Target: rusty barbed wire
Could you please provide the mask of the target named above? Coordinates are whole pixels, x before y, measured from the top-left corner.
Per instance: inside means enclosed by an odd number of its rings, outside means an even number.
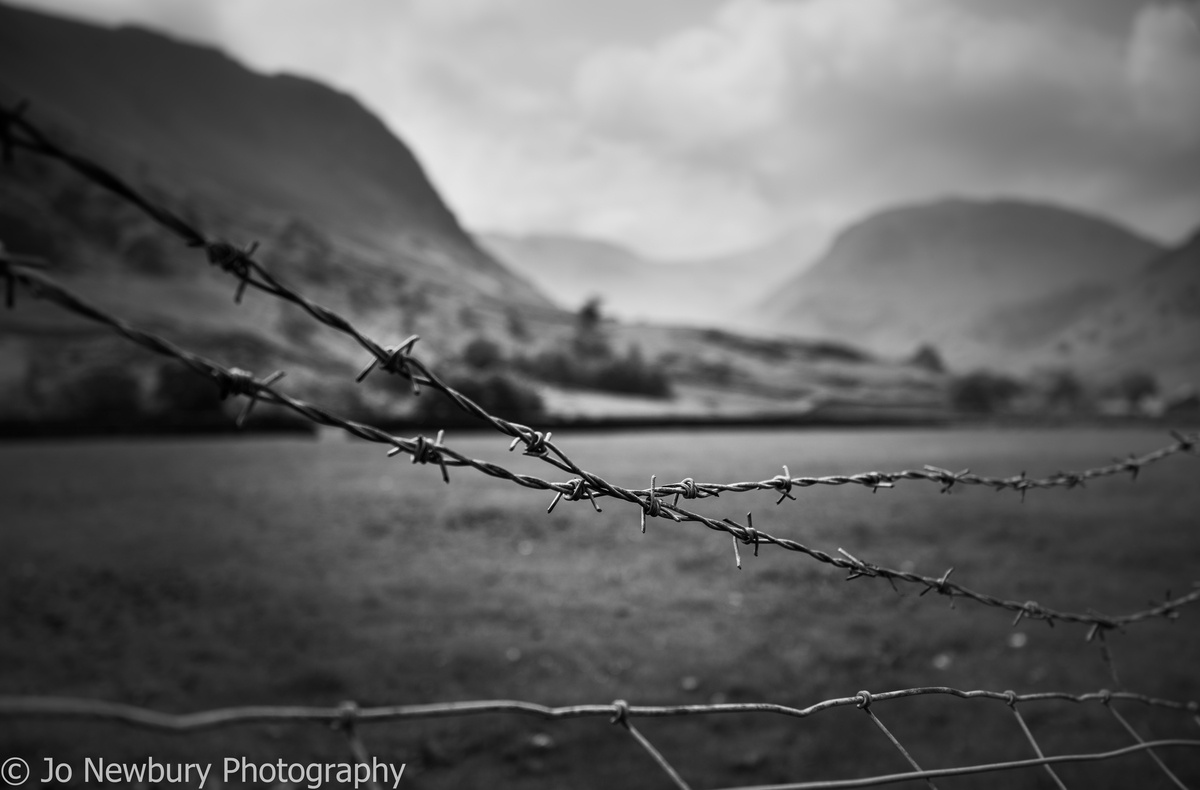
[[[870,708],[877,703],[916,696],[947,695],[965,699],[989,699],[1003,702],[1015,712],[1021,727],[1038,754],[1039,758],[941,769],[916,769],[912,772],[855,779],[740,788],[747,790],[853,787],[874,786],[902,781],[1045,766],[1048,771],[1053,764],[1105,760],[1145,750],[1168,775],[1174,776],[1153,750],[1167,748],[1200,748],[1200,740],[1180,739],[1144,740],[1111,705],[1118,700],[1192,714],[1200,726],[1200,703],[1163,699],[1137,693],[1103,690],[1081,694],[1046,692],[1019,694],[1012,691],[964,690],[937,686],[910,688],[872,694],[863,690],[852,696],[829,699],[801,708],[765,703],[726,703],[650,706],[632,705],[621,699],[609,704],[588,704],[554,707],[516,700],[482,700],[427,704],[362,707],[348,701],[336,707],[254,706],[215,709],[195,713],[175,714],[119,703],[68,697],[0,696],[0,718],[88,720],[121,724],[147,730],[185,734],[237,726],[286,722],[324,724],[348,733],[352,753],[361,763],[368,759],[365,747],[353,732],[357,726],[409,720],[422,720],[494,714],[516,714],[551,720],[605,717],[628,730],[679,788],[690,787],[657,748],[628,722],[630,718],[656,718],[739,713],[768,713],[803,719],[832,708],[854,706],[867,712],[889,739],[916,766],[896,736],[885,728]],[[1103,753],[1045,756],[1015,708],[1019,704],[1045,701],[1096,702],[1108,708],[1137,742],[1131,746]]]
[[[0,107],[0,142],[8,160],[15,148],[62,162],[86,178],[129,202],[190,247],[204,248],[210,264],[238,278],[237,302],[248,286],[297,305],[317,321],[351,337],[373,357],[355,380],[360,382],[376,367],[410,381],[416,393],[420,384],[441,392],[463,411],[489,423],[498,432],[526,445],[526,454],[557,462],[556,466],[578,476],[586,486],[584,493],[595,503],[595,497],[613,497],[631,501],[626,494],[577,466],[549,437],[532,427],[498,417],[446,383],[426,364],[410,352],[420,336],[414,335],[395,345],[384,346],[354,326],[351,321],[285,285],[253,257],[259,243],[253,242],[243,248],[212,238],[175,213],[153,202],[110,170],[87,157],[62,147],[24,116],[29,106],[24,102],[11,109]],[[1029,490],[1063,487],[1068,489],[1083,486],[1088,480],[1128,473],[1134,481],[1143,467],[1178,453],[1195,453],[1200,436],[1174,433],[1175,443],[1143,455],[1133,455],[1104,466],[1077,471],[1062,471],[1044,477],[1028,477],[1025,472],[1004,477],[977,475],[966,469],[956,472],[930,465],[918,470],[792,477],[784,465],[784,474],[760,481],[731,483],[696,483],[691,478],[651,490],[633,490],[634,495],[652,500],[668,496],[693,498],[756,490],[774,490],[780,492],[779,505],[796,487],[858,485],[876,491],[904,480],[924,481],[939,484],[944,494],[959,485],[1019,491],[1023,499]]]
[[[366,441],[390,445],[389,456],[407,452],[413,463],[437,463],[445,481],[449,482],[447,467],[469,467],[484,474],[529,488],[555,492],[556,497],[580,498],[581,478],[556,483],[536,476],[516,473],[498,464],[463,455],[444,443],[444,431],[432,442],[424,436],[403,439],[371,425],[346,419],[317,405],[291,397],[274,387],[283,374],[279,371],[264,379],[256,379],[251,372],[224,366],[135,327],[97,307],[48,276],[8,257],[0,250],[0,268],[11,283],[23,284],[34,297],[52,302],[76,314],[102,324],[151,351],[179,360],[216,383],[224,396],[243,395],[250,399],[238,419],[242,423],[249,411],[260,400],[287,408],[316,424],[339,428]],[[728,518],[717,520],[655,498],[652,487],[644,500],[636,492],[610,483],[588,472],[596,487],[640,506],[643,532],[646,517],[668,517],[677,522],[692,522],[732,535],[737,566],[742,567],[737,543],[756,547],[765,544],[804,554],[818,561],[848,571],[847,580],[868,577],[923,585],[922,595],[932,591],[953,599],[960,597],[1017,613],[1014,626],[1023,618],[1089,624],[1088,641],[1104,631],[1155,618],[1177,619],[1180,607],[1200,600],[1200,588],[1137,612],[1114,617],[1093,611],[1080,613],[1050,609],[1032,601],[1018,602],[983,593],[948,580],[952,568],[938,578],[868,563],[839,547],[839,557],[787,538],[778,537],[754,528],[749,513],[746,526]]]

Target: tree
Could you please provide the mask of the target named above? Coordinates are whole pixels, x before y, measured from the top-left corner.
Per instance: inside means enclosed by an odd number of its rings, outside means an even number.
[[[602,313],[601,309],[602,301],[600,297],[596,296],[591,296],[581,307],[577,315],[580,331],[593,331],[598,328],[602,320]]]
[[[955,379],[951,385],[951,400],[956,409],[966,412],[979,413],[992,413],[1002,410],[1008,406],[1013,398],[1024,389],[1020,382],[1007,376],[986,371],[977,371]]]
[[[1053,409],[1063,409],[1069,411],[1076,411],[1082,406],[1086,398],[1085,388],[1076,375],[1070,370],[1065,368],[1048,371],[1045,390],[1047,405]]]
[[[114,365],[95,368],[87,372],[75,382],[74,416],[103,423],[122,423],[130,421],[140,416],[142,409],[140,388],[136,376],[123,367]]]
[[[224,411],[218,386],[213,381],[177,362],[170,362],[161,366],[158,370],[155,398],[161,408],[170,413],[199,414],[218,414]]]
[[[540,418],[545,413],[541,397],[535,390],[501,373],[492,373],[482,376],[466,377],[450,379],[450,386],[476,403],[491,414],[507,419],[528,423]],[[435,390],[425,390],[419,398],[414,416],[418,421],[437,428],[477,425],[481,424],[479,420],[462,410],[447,396]]]
[[[1116,384],[1116,392],[1132,407],[1136,407],[1143,399],[1159,394],[1159,385],[1154,375],[1144,371],[1131,371],[1122,376]]]
[[[935,373],[940,373],[945,372],[946,368],[942,358],[936,347],[930,344],[921,344],[909,360],[910,365]]]
[[[606,359],[612,354],[602,329],[601,301],[599,297],[591,297],[586,301],[577,314],[577,321],[576,332],[573,342],[573,348],[575,355],[582,358]]]
[[[465,347],[462,353],[462,359],[470,367],[481,370],[499,365],[504,358],[501,350],[497,344],[485,338],[475,338]]]

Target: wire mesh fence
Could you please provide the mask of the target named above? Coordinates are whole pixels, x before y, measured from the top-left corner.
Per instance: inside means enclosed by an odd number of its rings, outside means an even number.
[[[63,147],[26,118],[26,105],[0,110],[0,143],[6,163],[19,151],[57,161],[137,207],[188,246],[204,249],[209,264],[237,278],[236,301],[250,288],[294,304],[313,319],[355,340],[372,358],[356,379],[360,382],[375,369],[409,380],[415,394],[423,387],[437,391],[511,440],[510,451],[524,444],[524,453],[572,477],[559,481],[516,472],[500,464],[467,456],[446,443],[445,435],[401,437],[289,395],[280,387],[281,371],[261,378],[250,372],[210,360],[140,328],[94,304],[45,273],[54,263],[0,247],[0,271],[6,279],[8,307],[14,307],[19,293],[54,304],[74,314],[107,327],[145,349],[178,360],[219,387],[222,397],[246,397],[239,425],[258,402],[281,406],[316,424],[340,429],[357,438],[388,446],[387,456],[408,455],[414,464],[436,464],[448,485],[450,468],[464,468],[526,488],[552,492],[548,513],[564,500],[587,503],[598,512],[604,500],[619,500],[638,508],[641,532],[657,517],[729,534],[735,567],[742,568],[741,547],[773,546],[846,571],[846,579],[875,578],[918,586],[921,596],[929,592],[1011,612],[1014,626],[1025,619],[1086,625],[1086,641],[1100,643],[1101,655],[1117,688],[1123,689],[1105,634],[1151,620],[1177,620],[1181,609],[1200,600],[1200,588],[1124,614],[1067,611],[978,591],[950,579],[954,567],[935,577],[867,562],[841,546],[832,553],[757,529],[749,512],[743,521],[713,518],[681,506],[680,502],[754,491],[776,491],[778,505],[796,498],[794,491],[817,486],[856,486],[876,491],[907,481],[935,483],[944,494],[961,485],[1019,492],[1022,500],[1030,490],[1081,487],[1090,480],[1127,474],[1135,481],[1143,468],[1173,456],[1197,453],[1200,434],[1172,433],[1172,442],[1150,452],[1090,468],[1033,477],[1024,472],[999,478],[927,465],[920,470],[875,471],[817,476],[793,476],[785,465],[781,475],[753,482],[699,482],[690,477],[662,486],[652,474],[647,489],[625,488],[575,463],[548,433],[495,416],[448,384],[413,353],[417,335],[390,346],[374,340],[342,316],[290,288],[254,258],[257,243],[241,247],[213,238],[140,192],[104,166]],[[1182,753],[1195,760],[1200,738],[1144,739],[1113,703],[1139,704],[1167,715],[1189,717],[1200,728],[1200,706],[1195,701],[1163,699],[1123,690],[1083,693],[973,690],[935,686],[910,688],[827,699],[802,708],[766,703],[722,703],[664,706],[633,705],[624,701],[556,707],[507,700],[368,707],[348,702],[336,708],[282,707],[236,707],[179,715],[138,707],[82,699],[46,697],[0,697],[0,718],[109,721],[146,729],[184,733],[235,726],[285,721],[325,724],[342,733],[357,763],[367,766],[372,760],[357,728],[383,722],[494,714],[525,715],[551,720],[601,717],[626,730],[677,787],[691,786],[633,723],[633,719],[743,713],[759,713],[804,718],[832,708],[852,706],[864,712],[913,770],[862,778],[769,785],[774,788],[864,787],[921,779],[931,787],[938,778],[1040,767],[1057,787],[1066,786],[1053,767],[1065,763],[1105,761],[1145,751],[1153,768],[1176,786],[1185,786],[1160,754]],[[1032,758],[941,768],[922,767],[877,714],[876,704],[927,695],[1000,701],[1009,707]],[[1072,754],[1045,755],[1018,706],[1044,702],[1101,703],[1133,740],[1123,748]]]

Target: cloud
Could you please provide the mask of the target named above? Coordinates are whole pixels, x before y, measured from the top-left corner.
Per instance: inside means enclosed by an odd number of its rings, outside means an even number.
[[[94,19],[143,22],[187,38],[221,45],[256,69],[307,74],[356,95],[414,148],[438,188],[468,227],[493,230],[577,232],[606,237],[661,256],[703,255],[748,246],[797,226],[829,233],[883,206],[955,194],[1019,196],[1056,201],[1106,213],[1166,239],[1184,235],[1200,214],[1200,32],[1184,3],[1156,2],[1132,7],[1124,0],[673,0],[588,2],[581,0],[291,0],[285,4],[244,0],[28,0]]]
[[[1131,38],[1128,59],[1128,78],[1139,117],[1149,126],[1181,144],[1193,143],[1200,131],[1200,29],[1193,11],[1181,5],[1153,5],[1144,8],[1137,16]]]
[[[641,48],[622,47],[596,53],[579,68],[573,92],[581,114],[596,131],[669,160],[712,172],[752,174],[757,192],[772,197],[780,216],[838,225],[885,204],[953,193],[1010,194],[1067,202],[1117,214],[1155,233],[1180,234],[1189,212],[1200,217],[1200,174],[1175,184],[1160,181],[1162,168],[1184,168],[1197,152],[1196,108],[1200,93],[1194,29],[1179,6],[1147,6],[1138,13],[1128,42],[1080,25],[1031,24],[1019,17],[983,16],[949,0],[809,0],[805,2],[733,0],[705,23]],[[1148,201],[1158,185],[1166,192]]]

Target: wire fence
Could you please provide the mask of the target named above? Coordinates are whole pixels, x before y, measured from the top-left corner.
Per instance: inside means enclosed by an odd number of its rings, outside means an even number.
[[[586,499],[599,512],[601,499],[616,499],[637,506],[643,533],[649,517],[696,524],[731,535],[735,564],[741,569],[741,546],[774,546],[847,571],[847,579],[876,578],[912,584],[951,599],[961,598],[1015,613],[1014,627],[1022,618],[1087,625],[1086,641],[1099,641],[1102,656],[1116,685],[1121,686],[1105,632],[1156,619],[1177,620],[1183,607],[1200,600],[1200,581],[1193,591],[1123,615],[1064,611],[980,592],[949,580],[954,567],[935,577],[866,562],[839,546],[836,555],[756,529],[750,512],[743,523],[727,518],[715,519],[681,507],[678,502],[767,489],[779,493],[776,505],[795,498],[793,491],[810,487],[854,485],[877,491],[907,480],[936,483],[944,494],[961,485],[1020,492],[1022,500],[1030,489],[1077,488],[1091,480],[1128,473],[1135,482],[1142,468],[1175,455],[1197,453],[1200,435],[1172,432],[1172,442],[1156,450],[1087,469],[1030,477],[1025,472],[1000,478],[926,465],[924,469],[794,477],[785,465],[781,475],[759,481],[708,483],[689,478],[660,486],[652,474],[648,489],[627,489],[579,466],[546,433],[492,414],[448,384],[412,353],[417,335],[389,347],[370,338],[347,319],[285,285],[254,258],[257,242],[243,248],[211,237],[133,187],[102,165],[62,146],[26,118],[27,104],[0,109],[0,149],[7,164],[18,150],[60,162],[133,205],[191,247],[203,248],[210,264],[238,279],[235,301],[241,301],[248,287],[297,305],[313,319],[354,339],[372,358],[355,380],[361,381],[376,368],[409,380],[416,395],[422,386],[440,392],[460,408],[512,439],[509,451],[523,443],[524,453],[574,477],[559,482],[512,471],[497,463],[469,457],[446,444],[443,431],[433,441],[422,435],[404,438],[289,395],[278,386],[282,371],[260,378],[240,368],[224,366],[133,325],[85,299],[45,273],[48,261],[0,248],[0,272],[6,280],[6,305],[13,308],[18,290],[109,328],[147,350],[178,360],[219,387],[223,397],[246,396],[239,426],[259,401],[285,408],[317,424],[339,428],[357,438],[389,446],[388,456],[407,454],[413,463],[439,465],[444,482],[450,483],[449,468],[465,468],[527,488],[554,492],[547,513],[565,499],[576,502]],[[361,724],[485,714],[522,714],[551,720],[603,716],[627,730],[679,788],[690,786],[629,719],[641,717],[665,717],[736,713],[770,713],[801,718],[836,707],[853,706],[864,711],[913,768],[911,772],[855,779],[775,785],[770,788],[864,787],[921,779],[932,787],[934,778],[1042,767],[1058,787],[1066,786],[1052,768],[1055,764],[1107,760],[1143,751],[1176,786],[1185,787],[1155,750],[1198,749],[1200,739],[1144,740],[1112,704],[1116,699],[1187,715],[1200,727],[1200,704],[1194,701],[1166,700],[1126,691],[1018,693],[922,687],[823,700],[803,709],[766,703],[717,703],[705,705],[639,706],[624,702],[551,708],[531,703],[502,700],[362,708],[349,701],[337,708],[241,707],[178,715],[106,702],[54,697],[0,697],[0,717],[102,720],[162,731],[188,732],[248,724],[285,721],[328,724],[343,733],[356,760],[365,765],[371,758],[355,728]],[[1006,702],[1036,758],[951,768],[923,769],[876,714],[873,704],[923,694]],[[1135,741],[1133,745],[1106,752],[1045,756],[1017,706],[1042,700],[1102,703]]]

